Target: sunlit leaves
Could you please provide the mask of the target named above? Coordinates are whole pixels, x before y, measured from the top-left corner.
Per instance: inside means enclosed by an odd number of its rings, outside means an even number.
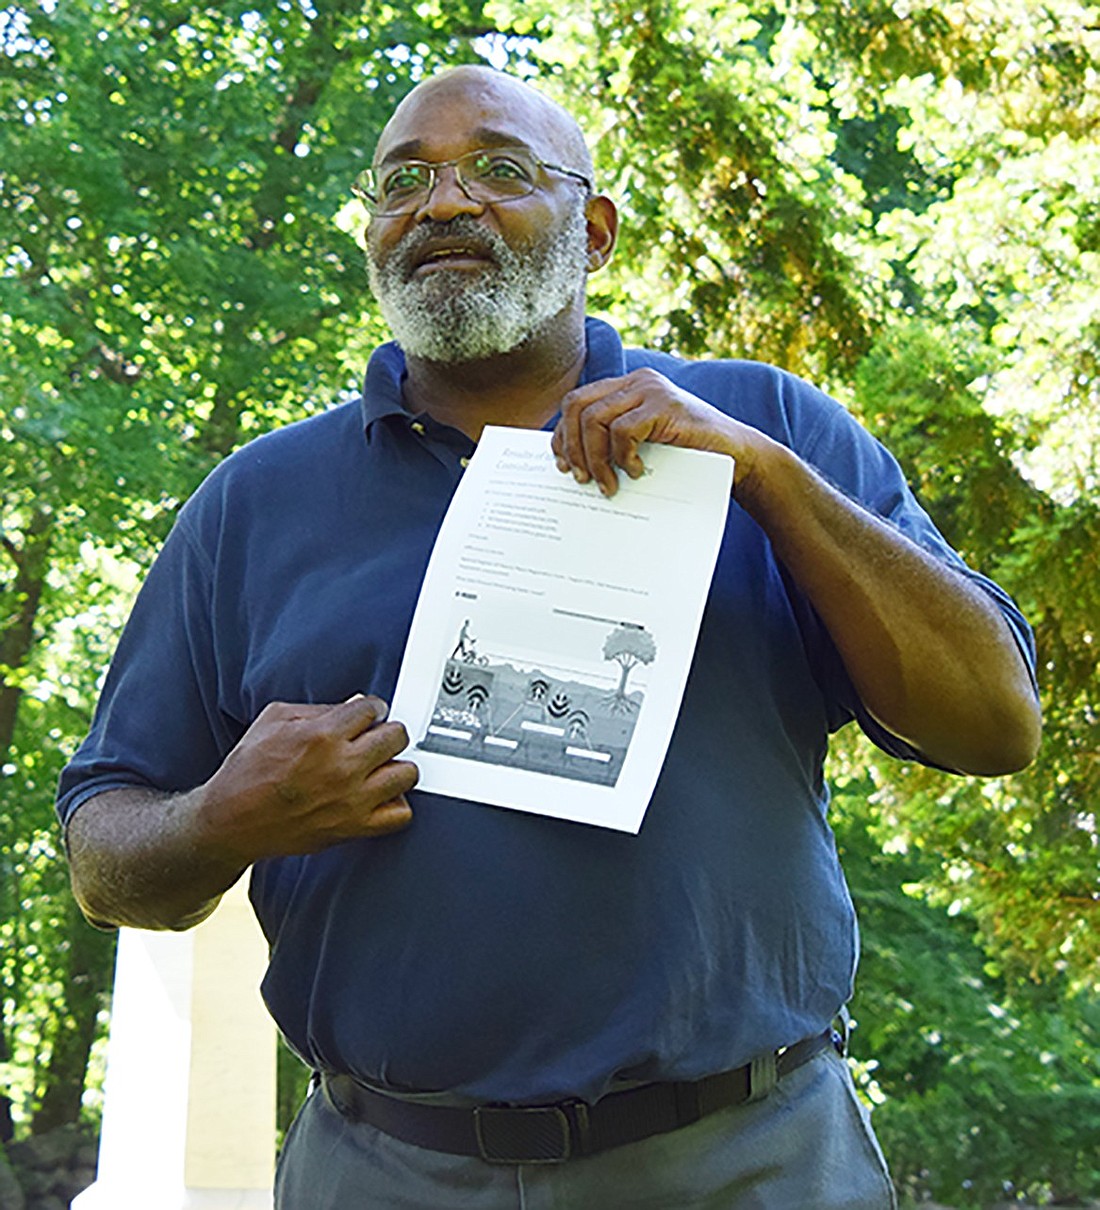
[[[347,191],[398,98],[439,64],[485,58],[532,78],[580,117],[593,142],[599,187],[617,199],[623,221],[617,261],[592,283],[592,308],[612,316],[631,340],[694,355],[753,356],[788,366],[831,388],[897,453],[928,509],[965,556],[1009,587],[1037,625],[1047,742],[1028,773],[979,784],[889,763],[841,738],[834,763],[843,841],[865,919],[864,1026],[883,1062],[874,1072],[889,1137],[909,1176],[935,1161],[936,1172],[912,1191],[951,1190],[957,1202],[1014,1167],[1009,1119],[1020,1119],[1045,1150],[1023,1173],[1035,1193],[1083,1190],[1090,1178],[1068,1129],[1094,1116],[1092,1075],[1068,1020],[1094,1040],[1098,951],[1096,802],[1100,801],[1100,504],[1098,500],[1100,195],[1096,9],[1072,0],[786,0],[768,6],[700,0],[427,0],[411,5],[342,0],[196,5],[170,0],[66,0],[7,9],[0,19],[0,658],[10,716],[0,788],[5,1028],[23,1058],[28,1115],[45,1077],[28,1056],[46,1054],[65,999],[64,875],[50,813],[51,779],[82,730],[130,593],[180,502],[220,456],[253,434],[318,410],[353,384],[384,331],[366,291],[359,240],[364,215]],[[1062,1186],[1041,1167],[1062,1162]]]
[[[130,4],[70,1],[13,10],[0,30],[0,344],[0,750],[6,755],[0,790],[3,943],[4,1041],[21,1063],[16,1112],[25,1122],[49,1081],[82,1081],[83,1072],[49,1071],[51,1036],[97,1006],[72,985],[67,939],[74,927],[51,803],[57,772],[83,730],[135,580],[116,569],[149,560],[179,504],[216,460],[249,436],[326,406],[362,373],[362,343],[379,339],[355,232],[333,222],[348,202],[347,183],[366,161],[385,115],[406,82],[397,48],[411,42],[423,67],[470,52],[477,11],[461,8],[467,32],[459,39],[440,27],[459,10],[427,7],[416,17],[390,9],[378,24],[356,3],[193,6],[152,1]]]
[[[844,241],[856,217],[856,199],[843,175],[827,156],[833,140],[820,88],[801,58],[804,34],[793,26],[765,24],[745,7],[649,4],[577,7],[571,28],[591,40],[595,51],[578,64],[560,63],[571,92],[579,86],[590,99],[582,111],[596,141],[598,174],[624,215],[619,251],[605,299],[609,311],[633,335],[683,352],[751,355],[825,378],[856,359],[868,341],[868,320],[861,282]],[[546,32],[557,31],[537,54],[553,71],[563,34],[547,17]]]

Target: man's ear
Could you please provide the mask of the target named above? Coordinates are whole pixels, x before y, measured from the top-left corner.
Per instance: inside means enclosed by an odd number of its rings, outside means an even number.
[[[618,216],[617,209],[613,201],[605,195],[595,195],[588,200],[586,207],[588,250],[588,271],[593,272],[602,267],[610,260],[616,240],[618,227]]]

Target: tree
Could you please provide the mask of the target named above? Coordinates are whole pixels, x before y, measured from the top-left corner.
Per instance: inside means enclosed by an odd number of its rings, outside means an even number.
[[[898,455],[934,519],[974,565],[999,579],[1037,623],[1046,736],[1041,759],[1028,773],[994,782],[961,781],[868,757],[899,832],[943,855],[926,893],[962,899],[977,912],[988,943],[1023,976],[1064,969],[1097,988],[1097,800],[1100,661],[1095,634],[1100,608],[1100,518],[1095,465],[1100,416],[1096,382],[1096,97],[1085,87],[1099,57],[1088,8],[1072,0],[1040,7],[1016,0],[993,10],[922,2],[903,16],[881,4],[712,7],[687,0],[627,6],[497,5],[536,45],[529,54],[566,104],[580,96],[597,145],[597,177],[624,202],[620,251],[602,304],[637,339],[689,354],[758,356],[811,376],[848,404]],[[576,51],[587,35],[596,53]]]
[[[1037,623],[1046,736],[1041,760],[1028,773],[981,783],[896,764],[842,735],[831,768],[857,890],[868,952],[860,1033],[880,1051],[880,1119],[908,1188],[957,1198],[1006,1178],[1040,1191],[1096,1189],[1070,1134],[1073,1114],[1088,1124],[1097,1077],[1080,1046],[1096,1032],[1098,882],[1100,529],[1097,258],[1100,253],[1096,18],[1080,0],[883,4],[862,0],[713,5],[704,1],[436,0],[400,10],[353,0],[207,6],[173,0],[41,0],[0,14],[0,443],[0,976],[4,992],[0,1057],[14,1077],[21,1125],[72,1116],[109,978],[111,938],[87,930],[72,914],[50,801],[55,773],[87,726],[97,683],[137,580],[186,495],[218,458],[254,434],[323,407],[352,383],[384,329],[366,293],[356,237],[364,216],[346,192],[397,97],[439,64],[488,58],[532,77],[581,116],[594,140],[598,182],[620,200],[624,226],[613,270],[594,282],[593,304],[635,341],[690,355],[756,356],[807,375],[834,392],[895,450],[936,522],[971,561],[1006,584]],[[619,700],[642,654],[621,636]],[[920,1147],[937,1156],[937,1175],[920,1177]],[[936,999],[935,962],[952,975]]]
[[[95,687],[138,574],[166,532],[178,505],[215,461],[251,435],[320,407],[350,384],[355,357],[347,348],[378,337],[356,242],[346,228],[358,212],[346,192],[408,73],[449,57],[469,57],[477,5],[456,4],[365,28],[360,3],[255,6],[67,1],[7,8],[0,16],[0,210],[5,258],[0,269],[0,442],[0,589],[0,866],[3,870],[4,1036],[18,1072],[21,1115],[52,1121],[75,1113],[99,1010],[108,991],[112,937],[92,933],[70,910],[50,800],[57,769],[88,724]],[[455,37],[442,27],[457,22],[469,32]]]
[[[852,1043],[857,1078],[875,1109],[875,1126],[901,1190],[917,1204],[931,1200],[953,1206],[982,1206],[1020,1195],[1034,1205],[1085,1199],[1100,1186],[1100,1094],[1095,1059],[1100,1040],[1100,1002],[1071,990],[1064,976],[1021,984],[990,961],[977,936],[973,919],[957,905],[929,904],[921,885],[936,873],[936,855],[903,844],[876,803],[875,784],[865,773],[837,777],[834,799],[837,838],[861,922],[863,952],[852,1011],[856,1023]]]
[[[615,701],[622,705],[627,703],[626,683],[631,669],[640,663],[648,665],[655,659],[657,649],[652,635],[642,627],[630,625],[620,625],[607,636],[603,648],[604,659],[619,663],[621,671],[620,679],[614,694]]]

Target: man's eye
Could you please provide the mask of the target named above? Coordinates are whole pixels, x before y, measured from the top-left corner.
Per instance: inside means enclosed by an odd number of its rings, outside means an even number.
[[[503,154],[483,155],[476,158],[473,165],[474,175],[480,179],[507,182],[525,182],[531,179],[530,169],[516,156]]]
[[[384,197],[391,197],[414,191],[426,187],[428,172],[424,166],[410,164],[397,167],[382,180],[381,193]]]

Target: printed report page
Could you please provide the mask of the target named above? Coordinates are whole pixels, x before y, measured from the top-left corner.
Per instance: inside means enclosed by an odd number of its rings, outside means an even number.
[[[646,473],[637,481],[620,474],[620,489],[613,499],[557,470],[546,431],[487,427],[464,474],[437,538],[418,601],[389,717],[407,725],[413,744],[404,756],[420,766],[420,788],[437,793],[634,833],[639,830],[675,725],[726,520],[732,485],[733,461],[722,455],[658,445],[641,447]]]

